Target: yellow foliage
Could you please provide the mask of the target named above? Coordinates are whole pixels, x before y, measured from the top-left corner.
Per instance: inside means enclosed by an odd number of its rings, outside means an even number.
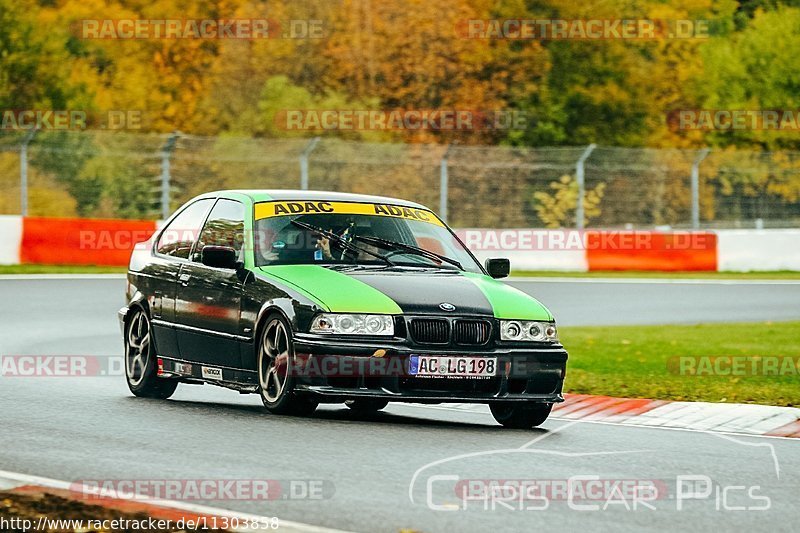
[[[77,202],[67,191],[51,187],[34,187],[29,190],[29,216],[36,216],[59,217],[73,217],[77,216]]]
[[[60,187],[48,176],[38,174],[33,168],[29,168],[28,213],[32,216],[48,216],[65,217],[76,216],[76,201],[67,191]],[[1,152],[0,157],[0,214],[16,215],[21,213],[19,153],[15,152]]]
[[[550,183],[551,192],[540,191],[534,192],[534,208],[541,221],[549,228],[556,228],[574,225],[576,215],[575,211],[578,195],[578,185],[572,176],[564,175],[557,181]],[[605,184],[601,183],[592,189],[585,192],[584,199],[584,225],[588,224],[591,217],[598,217],[601,213],[600,204],[604,194]]]

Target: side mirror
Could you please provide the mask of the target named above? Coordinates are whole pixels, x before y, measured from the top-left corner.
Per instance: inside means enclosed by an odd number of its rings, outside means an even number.
[[[233,248],[225,246],[219,246],[207,245],[202,248],[201,255],[201,261],[204,265],[217,268],[233,269],[237,269],[237,253]]]
[[[490,277],[497,279],[507,277],[510,272],[510,261],[506,258],[487,258],[485,262],[485,268]]]

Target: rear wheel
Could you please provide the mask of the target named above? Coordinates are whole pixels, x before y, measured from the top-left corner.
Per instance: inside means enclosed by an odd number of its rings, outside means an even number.
[[[373,398],[360,398],[352,400],[345,401],[345,405],[352,410],[358,413],[370,413],[380,411],[388,405],[388,400],[385,400]]]
[[[148,315],[142,308],[136,308],[126,325],[125,342],[125,361],[126,377],[129,388],[134,395],[139,397],[167,399],[176,391],[178,381],[157,377],[156,358],[152,340],[152,331]]]
[[[274,414],[303,416],[312,414],[317,406],[317,402],[294,393],[294,379],[290,371],[290,364],[293,358],[293,346],[290,330],[283,319],[276,315],[268,319],[266,325],[261,332],[257,362],[260,396],[267,410]]]
[[[529,429],[541,425],[548,417],[552,408],[552,404],[500,403],[492,403],[490,407],[491,412],[496,421],[507,428],[520,429]]]

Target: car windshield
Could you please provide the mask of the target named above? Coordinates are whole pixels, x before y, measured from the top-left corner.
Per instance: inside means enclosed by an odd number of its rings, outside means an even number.
[[[264,202],[256,205],[255,236],[256,265],[260,266],[294,264],[391,265],[449,269],[481,273],[481,268],[454,235],[431,211],[380,204],[363,204],[339,202]]]

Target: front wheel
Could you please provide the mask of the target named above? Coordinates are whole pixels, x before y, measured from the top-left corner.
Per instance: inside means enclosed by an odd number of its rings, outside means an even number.
[[[151,325],[146,311],[140,308],[136,308],[127,324],[124,342],[126,379],[129,388],[134,395],[140,397],[164,399],[169,398],[176,390],[178,382],[174,380],[157,377],[155,350],[153,349]]]
[[[503,403],[491,403],[490,408],[491,412],[496,421],[507,428],[520,429],[529,429],[541,425],[548,417],[552,408],[552,404]]]
[[[257,362],[260,395],[263,403],[267,410],[274,414],[306,416],[311,414],[317,408],[317,402],[294,393],[294,380],[290,371],[290,364],[293,358],[293,345],[290,330],[282,318],[275,316],[268,320],[261,333]]]

